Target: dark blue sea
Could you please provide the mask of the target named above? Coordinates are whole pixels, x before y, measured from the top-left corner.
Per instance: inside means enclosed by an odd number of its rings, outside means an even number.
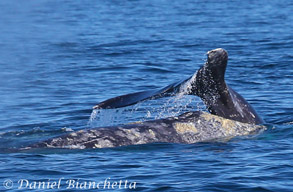
[[[286,0],[249,0],[245,1],[187,0],[174,1],[162,0],[96,0],[77,1],[37,0],[1,0],[0,5],[0,181],[0,191],[114,191],[229,192],[293,192],[293,13],[293,2]],[[260,134],[243,138],[235,138],[225,142],[211,142],[192,144],[182,144],[160,143],[105,149],[77,150],[46,149],[19,151],[18,149],[45,139],[82,129],[178,115],[185,111],[204,109],[198,98],[192,97],[185,97],[181,99],[164,98],[157,101],[146,101],[140,104],[120,110],[93,111],[92,107],[103,100],[120,95],[145,90],[163,87],[174,82],[187,78],[203,65],[206,59],[206,51],[220,47],[226,49],[229,54],[229,62],[225,77],[228,84],[249,102],[266,122],[267,130]],[[87,188],[86,184],[92,182],[100,183],[100,189]],[[47,186],[38,189],[34,184],[45,181]]]

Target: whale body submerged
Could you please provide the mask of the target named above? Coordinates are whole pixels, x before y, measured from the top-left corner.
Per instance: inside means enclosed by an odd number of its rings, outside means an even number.
[[[183,143],[190,144],[198,142],[204,142],[222,139],[228,139],[237,136],[244,136],[258,133],[264,130],[266,128],[261,125],[256,125],[238,122],[200,111],[196,111],[194,112],[188,112],[176,117],[172,117],[150,121],[132,123],[120,126],[102,127],[91,129],[86,129],[74,132],[58,137],[47,140],[30,146],[29,148],[63,148],[74,149],[97,148],[119,147],[120,146],[134,145],[152,143]]]

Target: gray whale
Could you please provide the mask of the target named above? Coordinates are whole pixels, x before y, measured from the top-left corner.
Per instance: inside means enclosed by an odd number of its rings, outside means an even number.
[[[244,136],[258,133],[264,130],[266,128],[261,125],[256,125],[244,123],[224,118],[201,111],[197,111],[193,112],[187,112],[177,117],[168,117],[170,118],[141,122],[137,122],[120,126],[106,127],[101,127],[93,129],[85,129],[34,144],[25,149],[36,148],[60,148],[75,149],[98,148],[104,148],[153,143],[183,143],[190,144],[200,142],[204,142],[222,139],[229,139],[238,136]]]
[[[123,107],[135,104],[141,101],[149,99],[156,99],[162,97],[173,96],[179,93],[182,94],[198,96],[202,99],[210,113],[216,115],[233,120],[239,121],[244,123],[259,124],[265,123],[248,102],[238,93],[228,86],[225,80],[225,73],[228,61],[228,55],[227,51],[221,48],[218,48],[207,52],[207,61],[197,72],[187,79],[183,81],[176,82],[161,89],[138,92],[116,97],[101,102],[94,107],[94,109],[110,109]]]
[[[184,94],[199,96],[202,99],[210,113],[199,111],[187,112],[179,116],[149,121],[132,123],[119,126],[103,127],[81,130],[34,144],[27,147],[26,149],[35,148],[76,148],[80,149],[91,148],[103,148],[152,143],[159,143],[163,142],[172,143],[192,143],[209,141],[219,139],[225,139],[237,136],[243,136],[258,133],[266,128],[261,125],[263,121],[250,104],[239,94],[227,85],[224,78],[228,59],[228,53],[222,48],[212,50],[207,53],[208,57],[207,61],[194,75],[183,81],[178,82],[157,90],[144,91],[120,96],[103,101],[93,108],[106,110],[106,109],[123,107],[131,105],[147,99],[154,99],[169,96],[173,96],[185,90]]]

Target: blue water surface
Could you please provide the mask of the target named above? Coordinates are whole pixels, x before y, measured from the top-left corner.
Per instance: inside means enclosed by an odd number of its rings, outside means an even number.
[[[0,4],[0,170],[0,191],[28,191],[28,188],[18,189],[20,180],[25,179],[29,181],[57,181],[62,178],[61,188],[38,190],[47,191],[190,191],[275,191],[280,192],[293,191],[293,32],[293,1],[275,0],[240,1],[188,0],[173,1],[163,0],[146,0],[142,1],[126,0],[97,1],[91,0],[82,1],[32,0],[2,0]],[[197,110],[198,106],[189,101],[176,109],[177,105],[169,112],[166,103],[172,105],[168,99],[155,103],[144,102],[143,106],[136,106],[130,110],[106,112],[102,118],[91,116],[93,106],[103,100],[123,94],[161,87],[188,77],[196,71],[205,61],[207,51],[220,47],[229,51],[229,60],[226,76],[226,82],[249,101],[267,123],[268,129],[262,134],[247,138],[236,138],[226,142],[197,143],[192,145],[178,144],[150,144],[138,146],[130,146],[113,149],[81,150],[41,150],[20,152],[16,149],[45,139],[77,130],[107,124],[176,115],[185,110]],[[66,181],[70,179],[77,180],[81,183],[95,181],[121,181],[136,182],[135,189],[124,188],[120,189],[82,189],[77,187],[66,189]]]

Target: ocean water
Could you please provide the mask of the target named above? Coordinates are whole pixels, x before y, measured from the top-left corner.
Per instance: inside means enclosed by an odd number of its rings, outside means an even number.
[[[170,191],[174,192],[213,191],[276,191],[280,192],[293,191],[293,31],[293,2],[284,0],[272,1],[261,0],[255,1],[201,1],[183,0],[177,1],[159,0],[137,1],[131,0],[89,1],[2,0],[0,6],[0,191],[28,191],[35,187],[33,183],[46,182],[46,187],[34,191]],[[207,51],[220,47],[226,49],[230,55],[226,76],[227,83],[249,101],[265,121],[268,129],[262,134],[246,138],[235,138],[229,141],[192,144],[151,144],[108,149],[84,150],[53,150],[17,151],[18,148],[52,137],[78,130],[104,125],[177,115],[185,111],[203,109],[202,105],[198,99],[188,97],[147,102],[119,111],[103,111],[95,116],[91,108],[100,101],[123,94],[161,87],[188,77],[196,71],[205,61]],[[89,182],[102,182],[99,189],[89,188]]]

